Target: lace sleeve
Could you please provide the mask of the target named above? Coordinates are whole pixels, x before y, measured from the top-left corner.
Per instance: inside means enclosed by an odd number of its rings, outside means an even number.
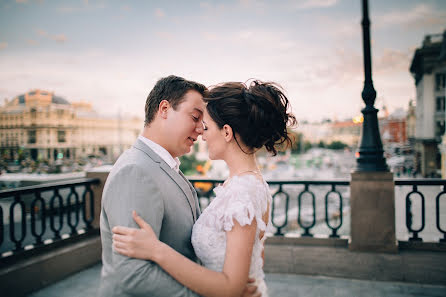
[[[266,231],[266,225],[262,218],[262,214],[267,211],[267,198],[265,195],[265,189],[262,183],[254,177],[250,176],[244,176],[240,177],[235,177],[227,187],[223,194],[226,203],[223,205],[219,220],[222,225],[222,230],[229,231],[233,228],[235,219],[241,226],[250,225],[255,217],[258,229],[262,231]]]

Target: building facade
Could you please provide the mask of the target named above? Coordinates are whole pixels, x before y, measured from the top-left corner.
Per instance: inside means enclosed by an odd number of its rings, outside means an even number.
[[[385,117],[379,119],[379,122],[381,137],[384,145],[389,144],[393,144],[402,145],[406,144],[408,140],[407,133],[407,125],[406,120],[407,114],[403,109],[399,108],[389,115]]]
[[[446,30],[443,34],[429,35],[425,36],[422,46],[416,50],[410,67],[410,71],[415,79],[416,93],[416,113],[415,138],[416,166],[418,171],[425,177],[439,175],[441,168],[441,150],[439,146],[442,142],[442,138],[445,131],[445,107],[446,85]]]
[[[350,147],[354,147],[354,148],[358,147],[361,131],[362,123],[363,119],[362,118],[359,120],[353,119],[355,120],[336,121],[330,125],[331,134],[327,141],[331,142],[338,141],[342,142],[346,144]]]
[[[51,92],[40,90],[33,90],[10,100],[5,100],[4,105],[0,106],[0,155],[3,160],[17,160],[20,155],[36,160],[44,160],[51,162],[60,159],[76,160],[93,156],[101,157],[108,161],[114,161],[123,150],[131,146],[142,129],[143,121],[137,118],[120,119],[119,117],[106,117],[98,115],[92,108],[91,104],[86,102],[75,102],[71,103]]]
[[[327,144],[337,141],[347,144],[351,148],[358,146],[359,139],[361,131],[362,118],[358,117],[352,120],[336,121],[333,122],[329,121],[318,123],[307,123],[299,124],[297,128],[296,127],[294,131],[297,133],[302,133],[304,140],[316,144],[320,142]]]

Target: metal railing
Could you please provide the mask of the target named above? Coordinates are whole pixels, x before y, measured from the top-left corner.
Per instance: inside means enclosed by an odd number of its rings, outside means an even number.
[[[405,196],[405,215],[406,219],[405,221],[408,232],[412,235],[409,239],[410,242],[424,241],[418,234],[425,229],[426,223],[426,212],[428,211],[426,208],[426,199],[422,192],[418,191],[420,186],[441,186],[443,190],[436,194],[434,192],[435,200],[435,216],[436,228],[444,237],[439,239],[439,243],[446,243],[446,227],[442,229],[441,222],[441,206],[440,202],[442,197],[446,198],[446,180],[440,179],[412,179],[408,180],[398,179],[395,182],[395,186],[403,187],[404,186],[411,186],[411,191]],[[420,226],[417,228],[414,227],[414,216],[413,207],[414,201],[411,199],[416,197],[417,195],[420,200],[420,212],[416,214],[420,219]],[[446,216],[446,211],[442,214]],[[433,198],[433,196],[428,198]],[[446,205],[444,209],[446,210]]]
[[[60,241],[69,237],[73,237],[93,230],[94,210],[94,197],[91,185],[99,183],[98,179],[85,179],[81,179],[1,191],[0,192],[0,259],[9,255],[17,253],[29,247],[38,247],[50,242]],[[277,236],[282,236],[288,233],[293,233],[305,237],[313,237],[321,227],[328,231],[328,237],[335,238],[340,236],[340,229],[344,226],[345,217],[349,215],[350,195],[349,180],[333,180],[329,181],[315,180],[270,180],[269,184],[272,197],[271,214],[272,233]],[[446,243],[446,231],[441,224],[441,198],[446,197],[446,180],[435,179],[409,180],[396,179],[395,187],[412,187],[410,192],[405,196],[406,227],[411,236],[408,241],[423,241],[419,234],[424,230],[426,223],[426,216],[430,216],[425,205],[425,195],[420,191],[419,186],[441,186],[442,190],[438,194],[436,189],[429,194],[435,193],[435,212],[436,228],[444,236],[438,242]],[[196,178],[189,178],[191,182],[197,190],[201,209],[205,208],[215,196],[213,189],[224,181],[220,179]],[[419,197],[420,206],[414,214],[412,198]],[[413,222],[414,218],[419,218],[420,226],[415,228]],[[8,231],[10,240],[5,240]]]
[[[60,182],[0,191],[0,244],[1,258],[20,252],[29,247],[33,248],[88,232],[93,229],[92,223],[94,219],[94,196],[91,186],[99,183],[99,179],[82,178],[74,180]],[[9,228],[9,241],[5,240],[5,230]]]
[[[275,229],[274,235],[281,236],[290,231],[302,230],[300,235],[309,237],[314,236],[313,228],[318,224],[324,224],[330,231],[329,237],[335,238],[339,237],[339,230],[344,224],[344,215],[349,213],[349,201],[350,197],[348,180],[329,181],[305,180],[281,180],[279,181],[267,181],[270,186],[272,197],[272,212],[271,223]],[[406,223],[407,231],[412,235],[408,241],[422,241],[419,234],[425,227],[426,216],[425,197],[419,190],[419,186],[442,186],[442,191],[435,193],[435,214],[436,228],[445,237],[438,239],[440,243],[446,243],[446,230],[441,225],[441,198],[446,197],[446,180],[438,179],[395,179],[395,187],[411,186],[412,190],[405,197]],[[204,209],[214,196],[213,189],[224,181],[220,179],[202,179],[192,178],[190,180],[197,190],[201,208]],[[420,213],[416,213],[421,217],[421,226],[415,229],[413,226],[412,195],[419,195],[421,202]],[[295,209],[290,209],[290,204],[293,200],[297,204]],[[303,203],[309,198],[309,203]]]
[[[271,223],[275,230],[274,235],[278,236],[282,236],[287,232],[293,229],[302,229],[302,236],[310,237],[314,236],[312,229],[319,223],[325,223],[326,227],[330,230],[329,236],[333,238],[339,237],[338,231],[342,227],[344,214],[347,209],[345,205],[349,206],[349,181],[345,180],[320,181],[316,180],[280,180],[275,181],[267,181],[270,187],[272,197],[271,214]],[[196,189],[200,203],[201,208],[204,209],[210,202],[214,196],[213,189],[224,181],[217,179],[200,179],[192,178],[189,179]],[[323,209],[315,206],[322,202],[324,205]],[[296,207],[290,208],[292,201],[296,202]]]

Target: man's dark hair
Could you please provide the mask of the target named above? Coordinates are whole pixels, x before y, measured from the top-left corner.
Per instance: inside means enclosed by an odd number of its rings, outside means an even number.
[[[202,84],[192,81],[187,80],[181,77],[171,75],[164,78],[159,79],[149,94],[146,101],[145,110],[145,126],[151,123],[155,116],[158,110],[160,102],[163,100],[167,100],[171,105],[174,110],[176,110],[177,106],[182,102],[186,93],[191,90],[194,90],[200,93],[203,97],[206,96],[207,88]]]

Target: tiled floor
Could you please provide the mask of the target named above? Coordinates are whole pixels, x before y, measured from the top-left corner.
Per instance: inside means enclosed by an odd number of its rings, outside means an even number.
[[[446,296],[446,286],[440,286],[424,285],[408,283],[386,282],[370,281],[346,279],[323,277],[295,275],[289,274],[266,274],[266,280],[269,290],[270,297],[280,296],[281,297],[324,297],[328,296],[332,297],[349,296],[374,297],[404,297],[409,296],[438,297],[442,297]],[[31,297],[60,297],[95,296],[99,282],[101,265],[99,264],[69,277],[57,283],[29,295]]]

